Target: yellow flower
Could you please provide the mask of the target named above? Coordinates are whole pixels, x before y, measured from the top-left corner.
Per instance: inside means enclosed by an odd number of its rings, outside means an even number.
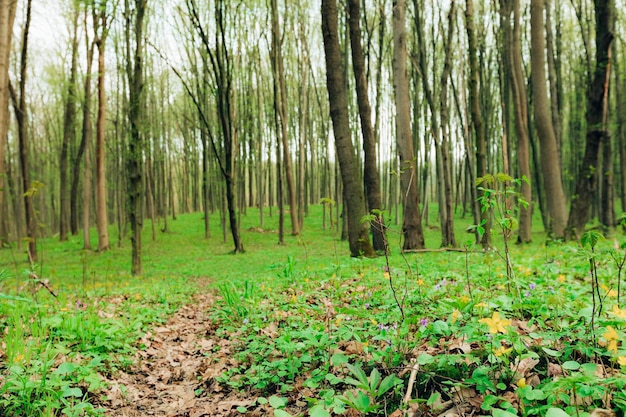
[[[479,302],[481,303],[477,303],[475,306],[477,307],[486,308],[487,306],[488,305],[483,302]]]
[[[335,325],[338,326],[339,326],[342,320],[341,317],[338,317],[335,322]]]
[[[375,325],[378,325],[378,323],[375,319],[371,318],[370,319],[371,323]]]
[[[450,319],[451,324],[454,324],[458,319],[458,318],[462,316],[461,312],[457,309],[456,309],[452,312],[451,317],[451,321]]]
[[[557,278],[558,282],[563,283],[566,281],[566,276],[564,274],[560,274]]]
[[[511,324],[510,320],[500,318],[499,312],[494,312],[491,318],[484,318],[479,320],[479,322],[487,324],[489,327],[489,331],[491,334],[504,333],[507,331],[505,327]]]
[[[391,279],[391,277],[388,271],[387,273],[386,270],[383,274],[386,280],[387,278],[387,280]]]
[[[418,286],[423,286],[425,283],[423,279],[419,278],[418,280],[417,278],[417,282],[416,280]]]
[[[619,356],[617,360],[618,364],[622,366],[626,366],[626,356]]]
[[[291,297],[291,301],[292,303],[296,303],[297,301],[297,297],[294,293]]]
[[[523,388],[527,386],[526,379],[524,378],[520,378],[516,383],[519,388]]]
[[[494,352],[493,352],[496,357],[500,357],[501,356],[506,355],[512,351],[512,348],[506,348],[502,346],[500,346],[500,347],[494,350]]]
[[[626,319],[626,310],[624,310],[620,309],[617,305],[614,305],[613,308],[614,309],[610,312],[608,312],[618,318],[622,319]]]
[[[463,295],[460,297],[460,301],[463,303],[466,303],[470,301],[470,299],[467,295]]]
[[[612,352],[617,352],[618,348],[617,347],[617,341],[619,340],[619,336],[616,331],[612,326],[606,326],[606,331],[603,335],[604,338],[609,342],[608,345],[607,350],[611,351]]]

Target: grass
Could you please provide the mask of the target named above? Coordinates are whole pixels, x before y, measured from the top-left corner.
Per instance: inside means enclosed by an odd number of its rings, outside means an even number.
[[[626,405],[626,346],[622,346],[626,313],[617,299],[617,265],[612,256],[624,256],[609,240],[594,242],[594,252],[575,243],[545,245],[545,236],[536,231],[534,245],[511,247],[512,276],[507,278],[506,265],[497,254],[446,252],[400,255],[397,227],[389,229],[390,258],[349,259],[347,244],[338,240],[334,230],[322,230],[321,207],[313,206],[300,237],[286,236],[286,245],[277,245],[276,216],[267,219],[266,230],[259,230],[256,210],[241,218],[245,255],[231,255],[231,243],[222,241],[218,216],[212,218],[212,239],[204,239],[201,214],[182,215],[152,242],[147,226],[144,238],[144,277],[130,277],[130,244],[102,253],[83,251],[80,238],[61,243],[51,239],[39,240],[41,261],[32,272],[17,251],[0,250],[1,285],[0,325],[3,330],[1,408],[7,415],[102,415],[97,403],[105,378],[130,365],[130,357],[141,334],[152,325],[162,321],[197,290],[188,284],[196,277],[211,278],[211,288],[222,296],[212,311],[216,336],[230,341],[234,365],[218,379],[225,390],[247,390],[255,400],[239,410],[243,414],[256,408],[273,411],[277,416],[308,414],[317,417],[354,410],[362,415],[388,415],[396,409],[437,415],[451,406],[468,407],[499,417],[515,415],[584,416],[596,408],[610,408],[623,415]],[[456,219],[457,238],[461,244],[472,237],[464,231],[471,221]],[[427,245],[435,249],[441,240],[437,229],[426,230]],[[598,281],[597,293],[603,309],[592,303],[592,272],[596,270]],[[59,295],[54,299],[37,280],[45,280]],[[409,402],[402,401],[414,373]],[[623,236],[615,235],[618,246]]]

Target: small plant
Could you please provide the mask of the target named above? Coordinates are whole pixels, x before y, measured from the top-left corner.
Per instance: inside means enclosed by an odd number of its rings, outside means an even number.
[[[348,406],[363,414],[379,414],[381,406],[380,400],[397,386],[402,385],[402,381],[395,374],[391,374],[383,379],[377,368],[372,369],[368,377],[360,366],[345,363],[352,376],[344,378],[344,382],[355,387],[357,392],[347,391],[338,398]]]

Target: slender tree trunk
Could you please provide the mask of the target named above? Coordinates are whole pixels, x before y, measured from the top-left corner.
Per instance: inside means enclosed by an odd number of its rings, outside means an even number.
[[[31,10],[32,0],[28,0],[26,8],[26,18],[23,30],[22,44],[21,48],[19,94],[10,87],[14,110],[18,128],[19,153],[21,169],[24,207],[28,238],[28,257],[31,264],[38,261],[36,239],[38,222],[35,213],[33,198],[37,192],[37,188],[32,185],[30,180],[29,149],[28,121],[26,97],[27,66],[28,60],[28,41],[31,18]]]
[[[353,69],[357,93],[357,99],[363,139],[364,163],[364,180],[368,211],[374,214],[375,220],[371,222],[370,230],[372,234],[373,246],[375,251],[386,251],[385,232],[385,226],[383,218],[378,212],[382,209],[382,200],[376,152],[376,139],[372,125],[371,108],[368,96],[368,86],[366,74],[365,59],[361,42],[360,11],[360,0],[349,0],[349,27]]]
[[[110,248],[108,230],[108,225],[106,187],[105,133],[106,125],[106,102],[105,79],[105,52],[106,34],[108,29],[107,24],[107,16],[105,10],[100,10],[96,18],[99,22],[100,28],[100,32],[96,41],[96,46],[98,50],[98,105],[96,133],[96,219],[98,234],[98,251],[106,251]],[[100,7],[95,4],[94,7]]]
[[[348,235],[351,256],[371,256],[375,255],[368,233],[367,226],[360,221],[365,214],[365,200],[363,191],[358,179],[354,157],[354,147],[352,143],[349,122],[347,95],[341,69],[341,53],[339,44],[337,6],[336,0],[322,0],[321,10],[322,20],[322,31],[324,42],[327,82],[327,87],[337,155],[340,166],[342,180],[347,198],[344,202],[348,212]]]
[[[482,115],[482,110],[480,100],[480,79],[478,55],[475,30],[473,0],[466,0],[466,28],[468,36],[468,43],[469,65],[470,72],[469,77],[469,106],[471,118],[471,124],[473,128],[476,146],[475,148],[476,160],[476,177],[483,177],[487,174],[485,161],[486,149],[486,145],[485,132]],[[484,232],[480,240],[484,248],[491,246],[491,233],[490,228],[487,224],[489,220],[487,210],[481,210],[479,206],[479,201],[472,202],[474,211],[480,212],[479,218],[484,224]],[[482,197],[484,193],[473,182],[471,186],[476,188],[476,192],[477,198]],[[469,170],[474,170],[473,165],[470,165]]]
[[[17,4],[17,0],[0,0],[0,248],[6,244],[9,240],[8,207],[8,188],[5,184],[6,173],[5,160],[5,153],[7,148],[8,132],[10,122],[9,109],[9,66],[13,28],[15,17]]]
[[[517,158],[519,175],[522,180],[521,187],[521,196],[529,206],[522,203],[519,208],[519,218],[518,243],[529,243],[532,238],[531,233],[532,199],[530,161],[530,142],[528,130],[528,116],[527,97],[523,72],[521,46],[520,5],[518,0],[510,0],[510,8],[501,5],[506,13],[504,20],[508,23],[510,15],[513,11],[513,27],[512,31],[507,27],[505,50],[508,58],[510,82],[513,99],[513,106],[515,117],[515,130],[517,138]]]
[[[400,159],[401,179],[403,210],[403,219],[402,230],[404,238],[403,250],[424,249],[424,241],[417,189],[417,171],[411,129],[408,74],[407,73],[407,46],[405,20],[406,0],[394,0],[393,5],[393,73],[394,97],[396,108],[396,141]]]
[[[614,38],[612,27],[614,8],[614,2],[610,0],[595,0],[596,32],[596,65],[589,82],[587,96],[587,130],[585,150],[583,161],[576,184],[576,190],[572,203],[567,227],[569,238],[578,238],[584,232],[586,223],[590,220],[590,210],[595,193],[599,153],[602,142],[610,140],[607,128],[608,98],[610,75],[611,53],[611,44]]]
[[[78,23],[79,11],[78,6],[75,5],[73,20],[73,35],[71,45],[71,59],[70,76],[68,82],[64,118],[64,128],[59,168],[60,168],[60,199],[59,222],[59,237],[60,241],[65,241],[68,237],[70,206],[69,196],[67,187],[68,153],[68,148],[70,143],[74,143],[75,137],[76,95],[76,84],[78,49]]]
[[[615,55],[614,64],[614,82],[616,105],[617,131],[617,138],[616,143],[618,147],[619,153],[620,197],[621,207],[621,212],[626,212],[626,150],[625,123],[624,104],[622,92],[622,85],[620,78],[619,60],[616,53]],[[617,50],[615,42],[613,45],[613,51]]]
[[[297,201],[289,143],[287,129],[288,124],[287,117],[287,93],[285,81],[282,51],[282,41],[278,15],[277,0],[271,0],[272,16],[272,49],[275,97],[280,123],[280,139],[282,143],[284,170],[287,186],[290,209],[290,214],[292,226],[292,235],[299,235],[299,224],[297,216]]]
[[[127,171],[128,179],[128,215],[132,234],[131,238],[132,252],[131,275],[142,275],[142,256],[143,200],[144,179],[143,154],[145,129],[144,122],[145,96],[143,74],[144,19],[147,6],[147,0],[135,0],[134,8],[131,12],[129,0],[125,0],[125,7],[127,19],[126,26],[127,69],[129,92],[129,113],[130,135],[128,145]],[[130,39],[134,35],[134,46]]]
[[[565,229],[567,222],[566,198],[564,192],[556,139],[552,122],[550,103],[548,98],[545,65],[545,52],[546,46],[543,15],[544,11],[544,0],[531,0],[531,47],[532,81],[535,121],[541,146],[541,169],[546,190],[548,213],[549,211],[551,234],[557,239],[565,237]]]

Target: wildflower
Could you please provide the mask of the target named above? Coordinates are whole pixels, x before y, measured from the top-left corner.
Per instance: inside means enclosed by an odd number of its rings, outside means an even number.
[[[416,282],[418,286],[423,286],[425,283],[423,279],[419,278]]]
[[[529,289],[532,291],[533,290],[535,290],[536,286],[536,284],[531,282],[529,285]]]
[[[494,312],[491,318],[484,318],[479,320],[479,322],[487,324],[489,327],[489,332],[492,334],[502,333],[506,333],[506,329],[505,326],[509,326],[511,324],[510,320],[500,318],[499,312]]]
[[[526,379],[524,378],[520,378],[516,383],[519,388],[525,388],[527,386]]]
[[[496,357],[500,357],[501,356],[506,355],[512,351],[512,348],[506,348],[502,346],[500,346],[500,347],[494,350],[494,352],[493,352]]]
[[[386,271],[382,273],[384,274],[382,275],[386,278],[384,279],[390,280],[391,278],[390,273]]]
[[[463,303],[467,303],[471,300],[470,299],[467,295],[463,295],[460,297],[460,301]]]
[[[375,319],[371,318],[370,317],[370,322],[375,325],[378,325],[378,323]]]
[[[613,305],[613,310],[609,312],[611,314],[618,318],[622,319],[626,319],[626,310],[624,310],[620,309],[617,305]]]
[[[364,307],[366,308],[364,309],[369,309],[370,308],[370,304],[369,303],[365,303]]]
[[[453,324],[454,324],[462,314],[461,313],[458,309],[456,309],[452,312],[451,317],[450,321],[452,325]]]
[[[626,366],[626,356],[619,356],[617,360],[618,364],[622,366]]]
[[[296,303],[297,301],[297,297],[294,293],[291,297],[291,301],[292,303]]]
[[[427,326],[429,321],[428,318],[422,318],[420,321],[420,325],[423,327],[426,327]]]
[[[617,343],[619,339],[619,336],[616,331],[612,326],[607,326],[606,331],[603,335],[604,338],[608,341],[608,345],[607,350],[611,351],[616,353],[618,349],[617,348]]]
[[[482,302],[480,302],[475,305],[477,307],[483,308],[487,308],[488,307],[486,303]]]
[[[564,283],[566,280],[566,276],[564,274],[560,274],[557,278],[557,281],[560,283]]]
[[[243,321],[243,324],[248,324],[249,323],[249,319],[247,318],[246,317]]]

